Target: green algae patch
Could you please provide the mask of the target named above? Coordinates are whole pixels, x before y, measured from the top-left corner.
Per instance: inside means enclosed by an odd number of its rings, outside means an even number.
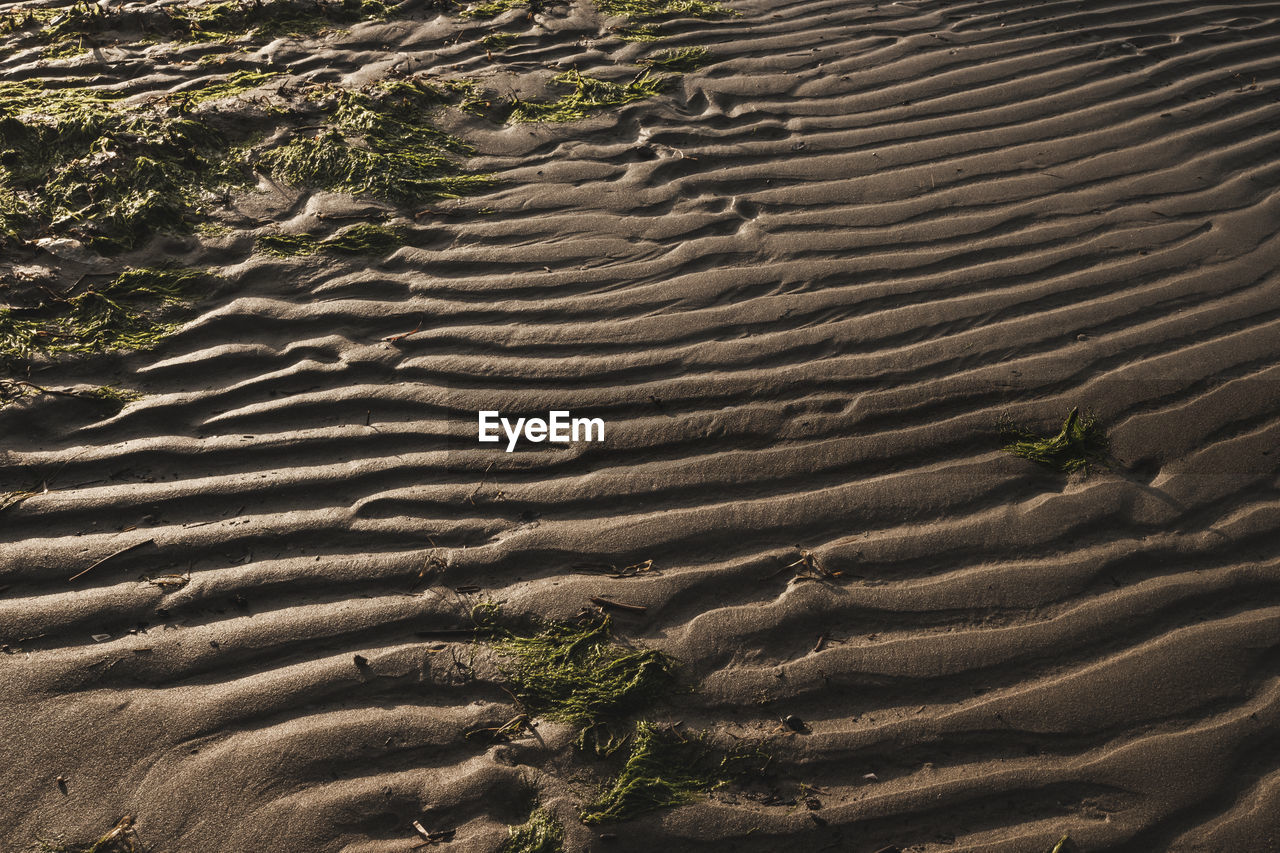
[[[127,108],[114,93],[81,87],[48,88],[36,82],[4,82],[0,84],[0,228],[11,241],[35,234],[77,239],[96,252],[108,254],[134,249],[154,231],[187,229],[187,217],[196,210],[200,188],[222,178],[221,166],[228,147],[220,132],[196,118],[163,115],[152,107]]]
[[[337,254],[354,255],[384,255],[404,244],[404,234],[401,229],[373,223],[361,223],[342,230],[332,237],[322,240],[307,234],[273,234],[260,236],[256,242],[257,249],[265,253],[284,257],[312,255],[323,251]]]
[[[213,101],[236,96],[255,89],[280,76],[279,72],[265,72],[242,70],[222,80],[215,81],[200,88],[167,95],[166,100],[179,106],[184,111],[192,106],[209,101]]]
[[[661,729],[649,721],[637,724],[629,755],[621,771],[597,799],[582,810],[581,819],[586,825],[626,820],[646,812],[691,802],[729,781],[739,771],[733,765],[738,761],[733,757],[720,757],[698,736],[683,736],[673,731]]]
[[[702,0],[596,0],[597,7],[606,15],[623,16],[633,19],[642,19],[687,17],[702,18],[738,16],[739,13],[719,3]]]
[[[67,297],[52,296],[34,306],[0,308],[0,358],[10,365],[27,361],[38,355],[88,354],[122,350],[147,350],[177,329],[177,325],[165,319],[166,309],[186,304],[207,274],[203,271],[186,269],[129,269],[104,286]]]
[[[563,853],[563,829],[550,813],[541,808],[535,808],[525,824],[509,827],[509,837],[500,848],[500,853]]]
[[[651,23],[645,23],[614,28],[619,40],[635,42],[654,42],[663,38],[657,26]]]
[[[102,6],[81,0],[71,5],[52,9],[21,9],[8,12],[0,22],[0,35],[17,36],[22,44],[43,45],[45,58],[57,58],[81,52],[89,45],[120,41],[158,40],[176,42],[226,41],[240,38],[314,34],[325,29],[364,21],[388,19],[394,12],[394,5],[375,0],[269,0],[178,3],[144,9]]]
[[[515,43],[520,37],[520,33],[506,32],[496,32],[485,35],[480,41],[481,45],[492,50],[503,50]]]
[[[514,101],[507,121],[513,123],[550,122],[568,122],[580,120],[594,113],[658,95],[667,88],[667,80],[645,71],[624,85],[583,75],[575,70],[556,75],[552,82],[573,87],[573,91],[551,102]]]
[[[320,241],[312,235],[304,234],[266,234],[258,237],[255,242],[257,250],[264,253],[284,257],[304,256],[314,254],[319,251]]]
[[[499,668],[508,681],[513,695],[528,714],[577,726],[585,734],[630,715],[661,695],[674,681],[674,661],[659,651],[627,648],[612,641],[609,618],[581,623],[547,623],[534,632],[516,633],[502,631],[494,640],[494,649],[503,660]]]
[[[527,0],[490,0],[490,2],[479,3],[471,6],[461,12],[460,16],[465,18],[485,20],[494,18],[510,10],[524,8],[529,5]]]
[[[683,73],[693,71],[707,64],[710,60],[710,53],[706,47],[695,46],[659,50],[647,57],[640,60],[639,64],[667,72]]]
[[[322,250],[334,253],[352,255],[384,255],[404,244],[403,230],[378,224],[362,223],[345,229],[320,244]]]
[[[144,395],[138,392],[128,389],[123,389],[117,386],[100,386],[84,392],[83,396],[103,401],[114,406],[117,410],[122,408],[129,403],[142,399]]]
[[[1072,408],[1058,433],[1053,436],[1044,436],[1015,427],[1007,427],[1002,431],[1014,440],[1005,446],[1004,450],[1014,455],[1025,458],[1060,472],[1067,473],[1083,470],[1087,473],[1090,462],[1106,466],[1108,458],[1109,442],[1096,418],[1088,414],[1080,414],[1078,408]]]
[[[493,185],[491,176],[468,172],[457,160],[474,152],[467,144],[433,127],[426,121],[432,111],[448,102],[446,90],[417,80],[391,80],[355,91],[340,90],[324,110],[331,124],[313,136],[295,136],[283,145],[260,153],[259,166],[296,186],[375,197],[402,204],[441,198],[455,198]]]

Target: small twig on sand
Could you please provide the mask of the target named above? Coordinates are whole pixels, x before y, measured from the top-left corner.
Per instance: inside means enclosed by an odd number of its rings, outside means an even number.
[[[411,336],[421,330],[422,322],[421,319],[415,328],[408,332],[400,333],[384,337],[379,340],[382,342],[397,342]]]
[[[591,602],[601,607],[607,607],[616,609],[627,612],[638,614],[643,614],[647,612],[647,607],[638,605],[627,604],[596,596],[590,598]]]
[[[490,462],[486,468],[480,482],[471,493],[467,496],[466,500],[473,506],[475,506],[474,497],[479,493],[485,482],[490,471],[496,462]]]
[[[150,544],[155,545],[154,539],[148,539],[141,542],[136,543],[104,557],[78,573],[69,578],[67,582],[72,582],[85,574],[111,560]]]

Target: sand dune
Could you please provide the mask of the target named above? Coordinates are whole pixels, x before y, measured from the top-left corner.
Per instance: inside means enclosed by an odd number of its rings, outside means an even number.
[[[147,395],[106,419],[69,399],[42,396],[3,409],[4,489],[38,492],[0,514],[0,731],[0,846],[19,851],[37,836],[94,837],[129,813],[152,851],[403,851],[419,841],[410,822],[457,831],[440,849],[494,851],[527,816],[530,789],[565,826],[567,850],[794,851],[902,849],[1047,853],[1064,834],[1088,851],[1268,851],[1280,849],[1275,731],[1280,723],[1280,328],[1279,5],[1172,2],[735,2],[740,18],[671,20],[662,47],[707,46],[711,61],[663,95],[574,123],[501,125],[451,112],[494,189],[406,212],[407,244],[382,259],[251,254],[252,237],[277,229],[335,231],[343,212],[396,207],[281,186],[234,203],[242,219],[193,253],[224,279],[181,329],[150,353],[48,368],[31,378],[48,387],[119,382]],[[495,747],[461,737],[518,712],[483,647],[462,679],[452,662],[476,652],[461,631],[475,602],[556,619],[575,615],[596,596],[648,609],[613,614],[618,637],[678,658],[684,682],[654,717],[763,745],[773,755],[774,791],[726,790],[616,827],[583,827],[576,811],[600,783],[561,724]],[[425,9],[309,39],[278,38],[244,56],[274,62],[290,83],[361,84],[393,72],[475,78],[534,98],[554,69],[615,77],[653,46],[617,39],[589,3],[502,18],[525,37],[490,60],[477,25]],[[89,76],[138,98],[196,87],[214,72],[181,51],[139,57],[109,48],[60,63],[14,54],[0,62],[10,80]],[[1000,452],[1001,417],[1052,433],[1072,406],[1092,409],[1110,432],[1116,464],[1069,478]],[[475,442],[478,409],[533,415],[560,408],[606,421],[605,443],[501,449]],[[574,566],[651,561],[654,570],[620,579]],[[830,580],[796,579],[800,549],[813,553]],[[166,573],[190,576],[180,588],[142,579]],[[778,726],[784,714],[804,719],[807,734]]]

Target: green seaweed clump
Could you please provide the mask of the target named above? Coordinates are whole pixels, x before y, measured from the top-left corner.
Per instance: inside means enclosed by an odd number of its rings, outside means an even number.
[[[205,272],[187,269],[132,269],[124,272],[100,289],[90,289],[69,298],[55,297],[30,307],[0,309],[0,358],[9,364],[25,361],[36,355],[81,354],[120,350],[146,350],[176,329],[176,325],[160,319],[164,307],[183,303]]]
[[[340,254],[361,255],[381,255],[387,253],[404,244],[404,237],[401,230],[377,224],[361,223],[347,228],[319,244],[323,250]]]
[[[654,42],[663,38],[657,26],[651,23],[644,23],[617,27],[613,28],[619,39],[634,42]]]
[[[174,3],[151,9],[103,6],[82,0],[68,6],[9,14],[0,25],[0,34],[29,32],[35,43],[45,45],[45,58],[58,58],[83,51],[85,43],[95,44],[110,40],[110,35],[136,35],[179,42],[224,41],[250,36],[307,35],[330,26],[389,18],[393,11],[392,6],[379,0],[269,0]]]
[[[308,234],[270,234],[259,237],[256,242],[257,248],[270,254],[282,256],[297,256],[314,254],[321,251],[352,255],[383,255],[404,244],[404,236],[400,229],[372,223],[362,223],[352,226],[322,241]]]
[[[500,853],[563,853],[563,830],[559,823],[543,808],[535,808],[526,823],[509,828],[510,836],[500,849]]]
[[[140,393],[132,390],[120,388],[116,386],[100,386],[83,392],[83,396],[113,404],[117,408],[123,408],[126,404],[139,400],[144,396]]]
[[[640,61],[640,64],[670,72],[687,72],[695,70],[706,64],[709,60],[710,54],[707,48],[698,46],[663,49]]]
[[[357,195],[369,195],[404,204],[435,198],[453,198],[491,185],[490,176],[467,172],[454,158],[472,154],[471,147],[431,126],[426,120],[432,109],[447,102],[444,90],[419,81],[392,79],[357,91],[341,90],[328,110],[334,124],[314,136],[296,136],[285,145],[262,152],[259,164],[291,184]]]
[[[115,93],[78,87],[46,88],[37,82],[0,82],[0,228],[11,241],[31,232],[78,239],[96,252],[112,253],[134,249],[154,231],[184,229],[185,219],[197,207],[196,189],[220,178],[227,144],[220,134],[203,122],[191,118],[165,116],[148,107],[122,108]]]
[[[513,123],[542,122],[566,122],[580,120],[597,111],[617,107],[654,96],[662,92],[667,86],[666,78],[652,76],[646,70],[625,85],[586,76],[575,70],[556,75],[554,82],[574,87],[574,91],[551,102],[530,102],[515,100],[508,120]]]
[[[235,96],[259,87],[279,75],[279,72],[264,72],[241,70],[224,79],[209,84],[201,88],[171,94],[167,96],[167,100],[180,104],[184,110],[196,104]]]
[[[519,39],[520,34],[511,32],[496,32],[485,35],[479,42],[485,47],[494,50],[501,50],[506,48]]]
[[[284,257],[301,256],[314,254],[319,251],[320,241],[310,234],[296,234],[278,233],[259,236],[255,243],[257,249],[268,254]]]
[[[513,687],[512,693],[528,713],[581,727],[586,733],[632,712],[645,702],[660,694],[673,680],[674,662],[660,651],[630,649],[610,641],[610,621],[606,618],[583,624],[550,622],[533,634],[502,633],[495,642],[495,651],[507,661],[501,668]]]
[[[582,811],[581,820],[587,824],[626,820],[648,811],[688,803],[728,781],[727,759],[718,760],[699,737],[683,738],[671,731],[663,731],[650,722],[637,723],[629,756],[621,772],[599,797]]]
[[[460,13],[461,17],[475,19],[492,19],[510,10],[524,7],[528,5],[528,0],[489,0],[470,7]]]
[[[685,17],[703,18],[729,16],[737,16],[739,13],[719,3],[706,0],[596,0],[598,8],[606,15],[623,16],[634,19]]]
[[[1068,473],[1083,469],[1087,473],[1090,462],[1105,465],[1108,458],[1109,441],[1095,418],[1089,414],[1081,415],[1077,408],[1072,408],[1057,436],[1047,437],[1017,428],[1008,428],[1004,431],[1015,440],[1004,448],[1007,452],[1033,461],[1063,473]]]

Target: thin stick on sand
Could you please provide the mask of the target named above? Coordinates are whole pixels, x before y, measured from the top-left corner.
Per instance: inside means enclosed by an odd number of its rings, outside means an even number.
[[[96,568],[111,560],[150,544],[155,544],[154,539],[148,539],[129,546],[100,559],[80,572],[68,578],[68,582],[72,582]]]

